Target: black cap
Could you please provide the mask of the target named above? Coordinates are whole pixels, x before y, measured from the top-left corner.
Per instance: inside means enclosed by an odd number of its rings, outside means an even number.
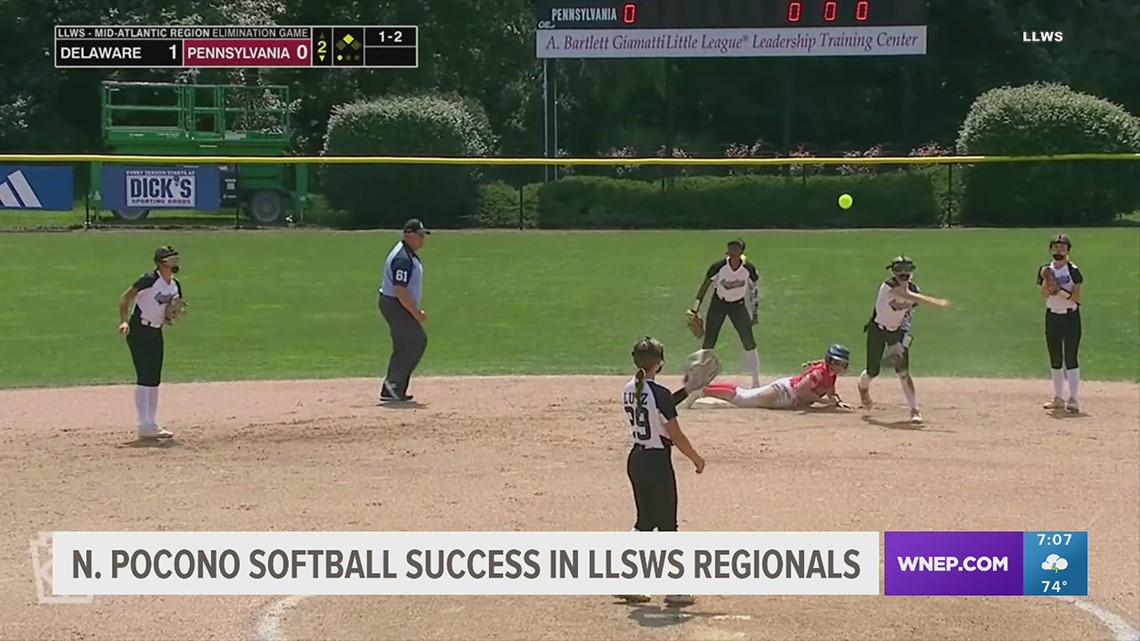
[[[172,246],[163,246],[155,250],[154,257],[154,262],[160,262],[168,258],[180,255]]]
[[[422,222],[418,219],[413,218],[406,222],[403,228],[403,233],[417,233],[430,234],[431,232],[425,228]]]
[[[742,251],[745,249],[745,242],[741,238],[736,238],[727,242],[727,246],[738,245]]]

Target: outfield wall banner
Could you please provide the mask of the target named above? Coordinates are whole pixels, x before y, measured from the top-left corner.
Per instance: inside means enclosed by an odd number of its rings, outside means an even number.
[[[590,30],[536,29],[536,50],[538,59],[633,58],[697,58],[872,56],[926,55],[927,26],[899,26],[892,27],[813,28],[784,28],[752,29],[742,28],[698,29],[633,29],[625,30],[603,29]]]
[[[219,168],[215,166],[181,167],[137,167],[109,166],[103,168],[102,183],[102,206],[112,210],[129,209],[189,209],[213,211],[220,208],[221,181]]]
[[[26,166],[0,165],[0,210],[71,211],[74,207],[74,171],[72,166],[52,166],[36,165]]]

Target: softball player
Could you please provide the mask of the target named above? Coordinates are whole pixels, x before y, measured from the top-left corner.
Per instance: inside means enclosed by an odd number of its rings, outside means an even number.
[[[665,356],[663,344],[647,336],[633,347],[632,355],[637,371],[634,378],[627,383],[622,395],[622,403],[630,425],[632,446],[627,459],[627,474],[631,484],[636,511],[635,531],[676,531],[678,506],[676,479],[671,456],[673,445],[692,461],[698,474],[703,472],[705,463],[680,428],[672,393],[654,380],[663,367]],[[694,602],[689,595],[673,595],[665,598],[668,605],[688,605]],[[622,599],[633,602],[644,602],[650,599],[645,595],[618,595]]]
[[[738,407],[772,409],[806,409],[818,402],[827,401],[825,405],[847,409],[853,409],[839,397],[835,388],[837,377],[848,368],[851,353],[843,345],[835,344],[829,347],[823,359],[804,363],[802,372],[795,376],[778,379],[762,387],[743,388],[727,383],[713,384],[704,388],[704,395],[726,401]]]
[[[720,331],[726,318],[730,320],[740,339],[754,387],[760,387],[760,368],[757,347],[752,328],[758,321],[758,273],[754,265],[746,260],[744,254],[745,244],[742,239],[734,239],[728,243],[726,257],[715,262],[710,266],[688,313],[692,315],[698,314],[705,295],[710,287],[714,287],[714,295],[709,305],[705,327],[702,349],[714,349],[718,340]]]
[[[1050,241],[1051,260],[1038,268],[1037,279],[1045,305],[1045,337],[1051,365],[1051,373],[1054,392],[1052,400],[1044,405],[1046,410],[1065,410],[1072,413],[1079,413],[1079,372],[1078,353],[1082,332],[1080,313],[1081,287],[1083,276],[1078,266],[1068,261],[1072,243],[1067,235],[1059,234]],[[1063,400],[1064,384],[1067,378],[1069,393],[1067,402]]]
[[[158,426],[156,417],[164,354],[163,326],[168,323],[167,308],[173,300],[183,297],[182,283],[173,275],[179,272],[179,253],[169,246],[157,248],[154,254],[155,269],[143,274],[122,294],[119,304],[119,333],[125,336],[136,373],[135,404],[138,417],[138,434],[140,439],[163,439],[173,437],[172,433]]]
[[[873,404],[869,390],[871,382],[880,374],[884,350],[890,348],[889,357],[899,378],[910,412],[911,423],[923,423],[923,418],[918,406],[916,390],[909,369],[910,326],[913,309],[920,303],[928,303],[942,307],[949,306],[949,301],[923,295],[911,278],[916,266],[908,256],[898,256],[886,267],[893,273],[879,288],[871,318],[864,327],[867,337],[867,365],[857,381],[863,407],[870,409]]]

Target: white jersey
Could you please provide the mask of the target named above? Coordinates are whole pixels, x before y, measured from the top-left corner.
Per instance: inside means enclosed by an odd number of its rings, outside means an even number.
[[[1077,265],[1067,262],[1059,268],[1052,263],[1047,263],[1038,269],[1037,282],[1039,286],[1044,283],[1040,272],[1047,268],[1052,270],[1058,287],[1066,293],[1071,294],[1074,286],[1083,283],[1083,276]],[[1055,294],[1046,298],[1045,303],[1047,310],[1056,313],[1067,313],[1080,307],[1078,304],[1059,294]]]
[[[631,432],[631,440],[633,445],[651,449],[663,449],[672,445],[665,428],[667,422],[678,416],[671,393],[668,389],[651,380],[645,381],[641,394],[641,406],[639,411],[637,405],[636,380],[632,379],[627,384],[622,396],[622,401]]]
[[[712,264],[707,272],[707,278],[713,282],[715,295],[722,300],[730,303],[745,300],[759,278],[757,270],[753,264],[743,261],[739,267],[734,270],[729,264],[728,258],[724,258]]]
[[[138,291],[132,315],[132,321],[153,327],[163,327],[168,304],[174,299],[182,297],[182,288],[178,279],[172,277],[171,281],[166,282],[156,270],[144,274],[131,286]]]
[[[895,296],[892,290],[901,286],[901,282],[893,277],[888,279],[881,285],[876,298],[872,322],[887,331],[892,332],[900,329],[909,330],[913,309],[918,305],[914,302]],[[912,280],[908,280],[905,285],[909,291],[919,293],[920,289]]]

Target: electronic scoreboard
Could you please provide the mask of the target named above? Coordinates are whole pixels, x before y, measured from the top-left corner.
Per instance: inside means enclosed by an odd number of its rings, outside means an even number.
[[[923,55],[926,49],[925,0],[535,0],[536,40],[538,58],[729,57],[786,56]]]
[[[199,67],[232,68],[268,67],[285,68],[321,67],[354,68],[418,68],[418,26],[56,26],[55,30],[54,55],[56,68],[135,67],[162,68],[190,68]]]

